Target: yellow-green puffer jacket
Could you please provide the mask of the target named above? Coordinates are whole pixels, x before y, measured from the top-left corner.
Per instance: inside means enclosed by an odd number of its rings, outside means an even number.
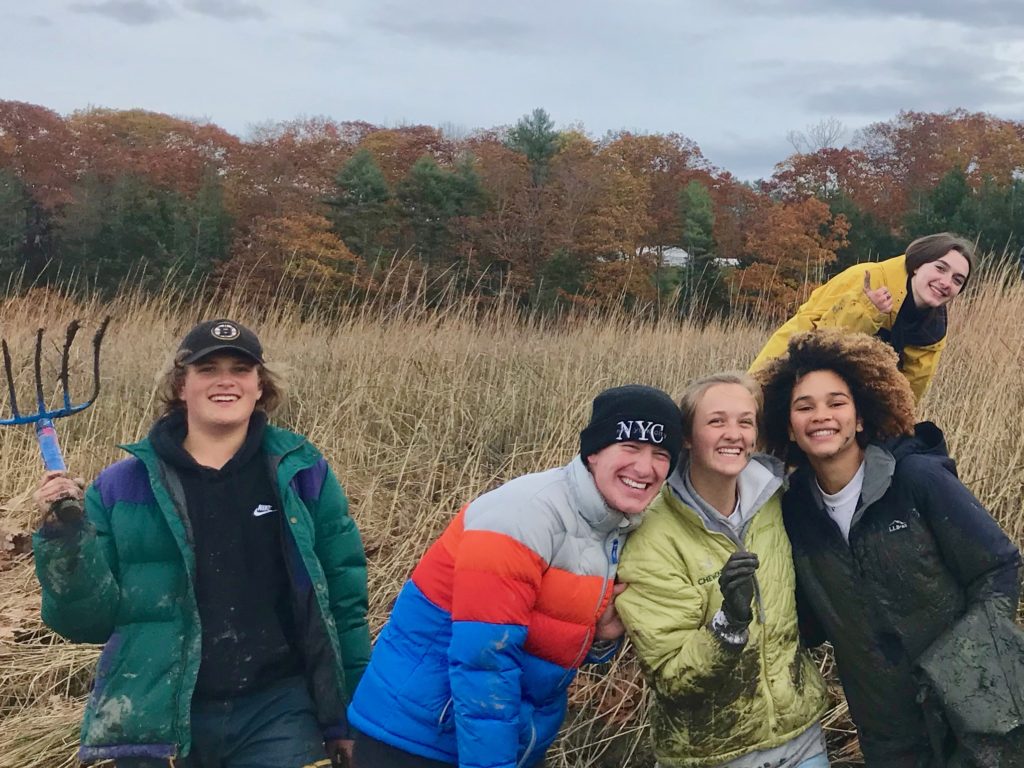
[[[682,501],[676,488],[685,469],[678,469],[647,512],[644,522],[626,543],[618,577],[630,585],[615,601],[654,695],[651,718],[655,754],[660,766],[684,767],[717,765],[752,752],[781,746],[815,724],[825,709],[825,686],[818,670],[798,639],[793,559],[782,519],[780,501],[781,469],[769,470],[755,459],[743,473],[760,475],[762,489],[766,470],[777,477],[755,503],[757,511],[744,531],[744,548],[760,556],[754,612],[747,644],[739,650],[725,645],[708,627],[723,603],[718,583],[720,571],[737,546],[727,534],[710,531],[696,511]],[[754,498],[741,482],[740,498]]]
[[[884,329],[891,331],[901,307],[908,294],[905,254],[880,262],[857,264],[840,273],[814,291],[793,317],[775,331],[749,368],[751,372],[758,370],[769,361],[785,353],[790,337],[797,333],[825,327],[844,328],[873,335]],[[902,371],[912,387],[916,400],[920,401],[937,368],[940,355],[946,341],[944,336],[936,342],[925,346],[905,346],[902,355]],[[871,274],[871,288],[888,287],[894,303],[891,312],[884,314],[878,311],[864,292],[864,272]]]

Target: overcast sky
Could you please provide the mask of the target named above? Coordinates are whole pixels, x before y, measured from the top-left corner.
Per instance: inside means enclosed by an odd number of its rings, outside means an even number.
[[[871,122],[891,119],[901,109],[940,111],[958,107],[1024,120],[1024,2],[1017,0],[519,0],[501,3],[459,0],[0,0],[0,98],[38,103],[63,113],[90,106],[145,109],[209,120],[242,137],[255,123],[317,115],[389,125],[425,123],[469,130],[509,124],[539,105],[561,126],[580,124],[595,138],[610,130],[681,133],[696,141],[710,161],[746,180],[770,175],[774,164],[792,152],[785,135],[834,116],[852,131]]]

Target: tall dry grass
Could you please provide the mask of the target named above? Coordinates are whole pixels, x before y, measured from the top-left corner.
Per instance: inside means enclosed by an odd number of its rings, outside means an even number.
[[[154,381],[175,343],[195,320],[225,314],[257,327],[272,360],[286,371],[291,395],[276,421],[309,435],[333,463],[350,496],[352,512],[363,534],[370,564],[370,622],[378,629],[417,558],[463,502],[513,476],[563,463],[572,455],[593,394],[608,385],[646,381],[677,395],[691,378],[716,370],[746,367],[768,333],[751,325],[652,323],[629,317],[575,317],[556,322],[521,317],[501,301],[484,310],[470,303],[429,310],[413,295],[385,311],[382,307],[342,308],[304,316],[289,306],[253,306],[238,294],[211,303],[169,294],[149,300],[129,292],[108,305],[75,302],[57,293],[38,291],[24,298],[7,299],[0,308],[0,327],[15,349],[19,394],[30,403],[29,351],[36,326],[56,331],[75,316],[94,323],[107,312],[115,316],[103,351],[103,393],[93,408],[58,425],[69,466],[88,479],[119,455],[114,444],[143,437],[154,415]],[[41,469],[30,427],[0,429],[0,544],[8,549],[0,576],[0,768],[56,768],[73,765],[78,722],[97,648],[64,643],[40,625],[37,590],[24,542],[33,520],[29,496]],[[1020,371],[1024,357],[1024,286],[990,279],[956,304],[951,339],[937,379],[920,412],[944,427],[964,477],[1019,544],[1024,538],[1024,517],[1020,509],[1024,480],[1024,385]],[[551,760],[551,766],[651,765],[645,722],[644,689],[635,663],[625,653],[603,674],[584,672],[572,692],[572,711]],[[857,762],[844,705],[837,703],[827,717],[834,760]],[[85,382],[89,362],[84,337],[73,365],[73,382]],[[46,371],[56,374],[56,349],[47,347]]]

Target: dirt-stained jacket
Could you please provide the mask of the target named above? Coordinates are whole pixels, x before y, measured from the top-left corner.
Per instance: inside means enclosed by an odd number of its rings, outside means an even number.
[[[797,575],[801,630],[809,645],[831,640],[844,690],[868,766],[872,768],[916,768],[918,758],[932,751],[919,698],[921,690],[918,662],[971,610],[986,609],[1013,617],[1019,600],[1019,550],[958,478],[940,430],[931,423],[921,423],[913,437],[904,437],[886,446],[871,444],[866,449],[864,482],[847,541],[827,513],[812,470],[806,465],[795,472],[783,501],[785,525],[792,542]]]
[[[815,290],[794,316],[776,330],[749,368],[755,372],[769,361],[785,353],[790,338],[795,334],[820,328],[840,328],[882,337],[896,348],[900,355],[900,369],[911,385],[917,401],[921,400],[937,368],[940,355],[946,343],[946,308],[941,307],[930,313],[929,321],[910,338],[904,338],[897,324],[904,303],[908,298],[908,279],[905,254],[880,262],[857,264],[843,271]],[[889,314],[880,312],[864,292],[864,272],[870,273],[872,288],[888,287],[894,304]]]
[[[43,621],[64,637],[78,642],[105,643],[83,721],[79,758],[85,762],[124,757],[170,758],[188,754],[191,746],[190,706],[201,657],[201,631],[193,584],[195,560],[183,494],[172,469],[159,460],[148,440],[124,447],[133,456],[107,467],[85,493],[86,518],[80,526],[48,536],[45,529],[34,536],[36,573],[42,586]],[[365,556],[357,529],[347,513],[347,503],[340,485],[320,453],[300,435],[267,425],[262,443],[283,505],[283,535],[310,691],[325,735],[336,738],[345,734],[345,707],[369,658]]]
[[[920,694],[932,743],[942,759],[936,761],[939,768],[1019,768],[1024,765],[1024,630],[991,603],[982,603],[973,607],[918,660],[924,684]],[[952,736],[957,745],[954,755],[946,756],[942,748]]]
[[[350,722],[363,733],[410,753],[466,768],[512,768],[537,764],[556,737],[567,707],[567,690],[581,662],[606,660],[593,645],[596,623],[610,600],[622,539],[637,521],[607,507],[583,461],[578,457],[567,466],[517,478],[467,504],[425,554],[400,593],[388,623],[377,640],[371,661],[349,709]]]
[[[741,476],[740,499],[757,510],[744,531],[743,546],[758,555],[757,594],[747,644],[738,647],[724,643],[708,626],[723,604],[717,577],[731,554],[737,551],[737,543],[723,532],[709,530],[697,511],[682,500],[679,485],[680,467],[647,512],[644,523],[626,545],[618,577],[630,585],[615,601],[655,696],[650,716],[658,765],[680,767],[719,765],[751,752],[781,746],[812,726],[826,708],[824,683],[815,665],[801,645],[798,637],[794,571],[780,507],[782,466],[768,457],[755,456]]]

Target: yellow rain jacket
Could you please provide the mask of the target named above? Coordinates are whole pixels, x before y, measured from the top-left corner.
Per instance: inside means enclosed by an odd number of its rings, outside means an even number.
[[[797,333],[818,328],[836,327],[878,336],[881,331],[892,331],[895,321],[908,294],[908,277],[905,265],[905,254],[880,262],[857,264],[843,271],[815,290],[792,318],[775,331],[750,367],[752,373],[771,360],[782,355],[786,350],[790,337]],[[910,383],[916,399],[919,403],[935,371],[946,340],[944,334],[932,344],[917,346],[908,344],[901,351],[901,370]],[[864,271],[870,272],[872,288],[888,287],[893,299],[892,311],[887,314],[880,313],[864,292]]]
[[[658,765],[675,768],[718,765],[751,752],[777,747],[800,735],[820,718],[826,706],[825,686],[820,673],[799,640],[792,554],[781,516],[781,468],[772,484],[755,502],[756,511],[744,531],[743,546],[759,556],[754,614],[746,646],[728,648],[708,627],[723,603],[717,577],[737,545],[728,534],[711,531],[695,510],[683,502],[672,486],[678,478],[674,475],[647,511],[643,524],[628,539],[619,569],[619,579],[630,585],[615,601],[654,695],[650,721]],[[756,456],[747,469],[760,471],[762,479],[766,471]],[[741,485],[741,498],[756,498]]]

